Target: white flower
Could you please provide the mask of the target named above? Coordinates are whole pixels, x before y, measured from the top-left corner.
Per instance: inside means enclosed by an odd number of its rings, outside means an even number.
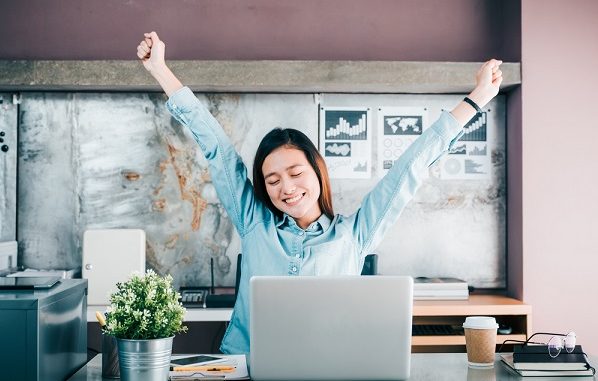
[[[179,302],[180,296],[172,287],[172,277],[169,275],[162,277],[149,269],[144,277],[134,273],[128,281],[117,285],[117,291],[110,296],[111,303],[107,313],[107,331],[122,338],[145,339],[167,337],[171,336],[180,331],[186,331],[186,327],[182,326],[182,320],[186,311]]]

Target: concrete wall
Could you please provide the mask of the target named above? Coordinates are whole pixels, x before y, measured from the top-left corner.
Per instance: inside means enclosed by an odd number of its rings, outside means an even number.
[[[598,331],[596,327],[598,279],[596,272],[598,265],[598,181],[597,160],[598,122],[595,113],[597,100],[598,76],[595,71],[598,60],[598,44],[594,41],[598,35],[598,2],[591,0],[562,1],[554,0],[522,0],[522,123],[522,203],[523,299],[533,306],[534,331],[563,332],[574,330],[587,353],[598,354]]]
[[[168,58],[173,59],[272,59],[440,61],[482,61],[493,56],[509,61],[520,61],[520,1],[438,0],[413,1],[403,0],[377,0],[279,1],[275,0],[219,1],[215,0],[183,1],[148,0],[144,2],[128,1],[79,2],[72,0],[56,0],[51,3],[38,0],[25,2],[0,2],[0,35],[9,36],[0,47],[0,59],[134,59],[134,49],[143,31],[157,30],[168,44]]]
[[[17,106],[12,104],[12,98],[11,94],[5,93],[0,93],[0,147],[4,147],[0,151],[0,242],[16,240],[16,202],[17,192],[15,179],[17,171]]]
[[[210,285],[210,259],[214,259],[215,285],[234,286],[237,255],[240,251],[240,240],[217,197],[204,157],[188,132],[170,117],[163,103],[163,94],[119,93],[115,94],[28,92],[23,94],[20,106],[18,178],[18,218],[19,264],[33,268],[72,268],[81,266],[83,231],[93,228],[142,228],[146,233],[146,265],[160,273],[171,273],[177,286]],[[464,279],[477,288],[505,288],[506,243],[505,106],[504,96],[499,96],[486,106],[488,123],[486,149],[488,175],[465,179],[447,176],[448,164],[462,162],[463,155],[449,155],[430,168],[430,174],[375,252],[379,255],[378,268],[381,274],[405,274],[415,276],[450,276]],[[384,138],[379,107],[426,107],[424,129],[435,121],[443,109],[452,108],[464,95],[342,94],[202,94],[198,96],[218,119],[249,169],[261,138],[276,125],[303,130],[318,146],[318,113],[320,107],[369,107],[372,111],[372,125],[367,128],[372,144],[372,177],[368,179],[332,179],[335,212],[345,215],[353,214],[364,197],[375,185],[384,173],[379,163],[388,149],[378,149],[378,140]]]
[[[119,0],[92,1],[66,0],[0,1],[0,59],[135,59],[135,48],[144,31],[156,30],[167,43],[169,59],[241,59],[360,60],[444,61],[483,61],[492,56],[500,56],[506,61],[520,61],[519,33],[519,1],[469,0],[259,0],[142,0],[123,1]]]

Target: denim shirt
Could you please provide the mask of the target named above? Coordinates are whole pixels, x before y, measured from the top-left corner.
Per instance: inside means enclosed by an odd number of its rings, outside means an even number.
[[[220,348],[223,353],[248,353],[250,349],[249,334],[249,281],[252,276],[261,275],[311,276],[316,275],[357,275],[361,272],[365,256],[374,250],[385,234],[395,223],[407,203],[414,195],[430,165],[449,149],[462,134],[462,127],[449,112],[443,112],[438,120],[417,139],[394,164],[387,174],[363,200],[358,210],[350,216],[336,215],[332,220],[323,214],[305,230],[299,227],[293,218],[285,214],[279,217],[273,213],[261,202],[255,198],[252,184],[248,178],[246,167],[218,122],[193,94],[189,88],[185,87],[171,95],[166,105],[171,114],[182,124],[188,128],[207,159],[211,178],[220,200],[241,238],[242,261],[241,266],[241,276],[237,298],[231,318]]]

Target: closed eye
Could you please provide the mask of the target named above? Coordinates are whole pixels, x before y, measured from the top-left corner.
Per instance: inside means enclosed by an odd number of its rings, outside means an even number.
[[[300,176],[303,172],[299,172],[301,173],[293,174],[292,173],[291,177],[296,177]]]
[[[277,181],[269,182],[268,181],[268,185],[273,185],[271,186],[278,184],[279,182],[279,180],[275,180]]]

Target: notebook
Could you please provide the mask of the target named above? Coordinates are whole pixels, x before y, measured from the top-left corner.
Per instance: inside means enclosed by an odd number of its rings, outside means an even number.
[[[404,276],[326,276],[312,277],[265,276],[250,278],[250,376],[256,380],[370,380],[407,379],[410,373],[410,361],[413,291],[413,278]]]

